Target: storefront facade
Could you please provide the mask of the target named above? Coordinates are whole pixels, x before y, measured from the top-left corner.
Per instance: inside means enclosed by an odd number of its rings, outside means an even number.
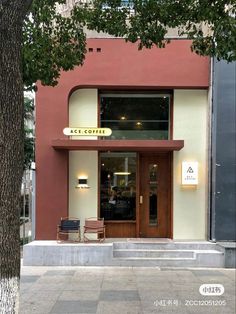
[[[36,240],[48,240],[56,238],[56,227],[61,217],[70,216],[80,218],[82,227],[86,217],[104,217],[107,237],[115,238],[138,237],[201,240],[207,239],[208,207],[208,115],[209,59],[198,56],[190,51],[190,42],[186,40],[174,40],[164,50],[156,49],[138,51],[137,45],[126,43],[121,39],[88,39],[88,51],[84,65],[70,72],[62,73],[58,86],[54,88],[39,86],[36,101]],[[64,128],[82,128],[83,134],[78,132],[71,136],[63,134]],[[98,134],[98,128],[107,128],[111,130],[111,135]],[[188,163],[187,171],[191,173],[184,173],[184,163]],[[187,182],[192,175],[196,175],[195,181]],[[78,184],[81,183],[89,185],[83,188]]]

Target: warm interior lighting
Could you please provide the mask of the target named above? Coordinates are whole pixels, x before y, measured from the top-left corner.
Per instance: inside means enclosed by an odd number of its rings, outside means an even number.
[[[118,175],[129,175],[132,173],[130,172],[116,172],[113,174]]]
[[[139,121],[135,124],[138,126],[141,126],[142,124],[143,123]]]
[[[119,119],[124,120],[126,120],[126,118],[127,117],[123,116]]]

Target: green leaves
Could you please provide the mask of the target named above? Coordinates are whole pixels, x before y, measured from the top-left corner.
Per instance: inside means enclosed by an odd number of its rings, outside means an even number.
[[[219,59],[224,59],[230,62],[236,60],[236,22],[235,18],[236,12],[236,5],[235,0],[228,1],[224,0],[140,0],[127,1],[122,7],[122,1],[109,1],[93,0],[87,10],[87,24],[89,29],[106,32],[115,36],[121,36],[132,42],[139,42],[139,48],[142,49],[143,47],[150,48],[154,45],[162,49],[169,40],[167,35],[170,29],[174,29],[178,31],[179,36],[192,40],[192,50],[201,55],[208,56],[214,56]]]
[[[32,126],[33,128],[34,118],[34,103],[33,99],[29,97],[25,97],[24,100],[24,169],[29,169],[32,161],[34,160],[34,132]]]
[[[23,78],[26,86],[32,86],[37,80],[41,80],[42,84],[45,85],[55,86],[62,70],[68,71],[73,69],[74,67],[83,63],[84,57],[86,50],[85,35],[83,31],[84,24],[82,10],[78,8],[72,13],[70,17],[63,17],[57,10],[56,1],[48,0],[39,1],[35,0],[32,5],[24,22],[23,47]],[[64,3],[65,1],[60,0],[59,3]]]

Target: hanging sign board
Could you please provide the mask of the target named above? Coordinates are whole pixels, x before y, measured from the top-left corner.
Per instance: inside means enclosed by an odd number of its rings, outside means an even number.
[[[109,128],[82,128],[77,127],[71,128],[68,127],[63,129],[63,132],[65,135],[72,136],[109,136],[112,134],[112,130]]]
[[[197,185],[198,183],[198,162],[188,162],[184,161],[183,163],[182,161],[182,185]]]

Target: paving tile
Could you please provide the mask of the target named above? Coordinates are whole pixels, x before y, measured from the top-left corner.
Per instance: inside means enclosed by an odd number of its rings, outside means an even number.
[[[177,293],[170,290],[171,289],[167,290],[156,290],[148,289],[150,290],[144,289],[139,289],[139,295],[141,300],[143,301],[147,301],[151,304],[152,304],[158,299],[171,299],[176,298]]]
[[[20,304],[19,314],[46,314],[50,313],[50,312],[53,307],[55,302],[51,300],[47,300],[43,299],[45,300],[38,300],[36,301],[32,300],[25,302],[23,303],[25,304]]]
[[[158,272],[160,273],[148,274],[146,275],[145,273],[136,275],[136,279],[137,281],[150,282],[170,282],[172,281],[174,276],[173,277],[173,272]]]
[[[102,290],[100,293],[99,301],[139,301],[140,299],[139,295],[137,290]]]
[[[211,277],[226,276],[223,273],[217,270],[199,269],[201,270],[191,270],[192,273],[196,276],[207,276]]]
[[[177,271],[179,272],[175,272],[173,273],[172,271],[172,276],[170,278],[172,282],[175,281],[190,281],[191,279],[191,282],[197,282],[198,280],[197,276],[195,275],[190,271]]]
[[[21,285],[23,283],[33,283],[35,282],[40,278],[42,277],[36,275],[32,275],[26,276],[28,275],[23,275],[22,277],[21,275],[20,281]]]
[[[34,283],[33,282],[29,282],[23,283],[21,281],[20,285],[20,289],[21,293],[25,293],[29,291],[30,291],[31,287],[33,287]]]
[[[44,275],[45,276],[73,276],[75,274],[75,270],[49,270],[45,272]]]
[[[233,285],[232,285],[227,282],[228,283],[223,282],[222,284],[223,284],[225,290],[225,294],[231,294],[235,296],[236,288],[235,281]]]
[[[65,284],[64,282],[60,283],[55,283],[52,281],[50,282],[44,283],[44,284],[36,282],[35,284],[31,286],[31,290],[34,291],[44,291],[42,290],[49,291],[63,291],[61,290],[65,289]]]
[[[148,276],[148,274],[159,273],[160,271],[160,267],[133,267],[133,269],[132,269],[135,274],[144,273],[145,275],[145,272]]]
[[[117,285],[118,286],[135,286],[137,282],[136,279],[136,278],[113,278],[108,279],[103,279],[102,284],[103,288],[105,285],[110,287],[114,286],[116,290]],[[132,290],[131,288],[130,290]]]
[[[132,272],[133,274],[133,267],[105,267],[104,270],[104,274],[117,275],[117,271],[119,274],[120,275],[127,275],[125,274],[130,275]]]
[[[134,268],[133,271],[135,275],[145,275],[149,276],[162,274],[162,270],[161,272],[160,268],[154,267],[136,267],[138,268]]]
[[[93,278],[91,277],[103,278],[104,274],[103,272],[95,273],[97,272],[84,272],[84,271],[82,272],[76,271],[74,275],[75,278],[79,277],[80,278]]]
[[[78,273],[76,274],[72,277],[72,280],[77,281],[85,281],[89,282],[92,281],[96,281],[103,280],[103,274],[85,274],[83,273],[79,275]]]
[[[125,273],[127,274],[121,273],[120,272],[118,277],[116,272],[116,274],[110,274],[112,273],[106,274],[106,272],[103,276],[103,279],[106,280],[115,280],[113,279],[120,280],[135,280],[136,276],[134,274],[130,273]]]
[[[154,267],[142,268],[118,267],[30,267],[22,267],[22,281],[20,287],[20,314],[87,314],[91,313],[102,314],[130,313],[141,314],[164,313],[187,314],[196,313],[231,314],[235,313],[235,270],[227,269],[171,269],[161,270]],[[204,300],[203,296],[200,295],[199,288],[202,283],[215,283],[222,283],[226,289],[224,295],[214,299],[226,300],[226,306],[203,307],[183,306],[154,306],[155,300],[166,299],[177,299],[181,301],[188,299]]]
[[[87,278],[87,277],[89,278],[94,276],[96,277],[100,277],[102,278],[104,274],[104,270],[101,266],[100,269],[99,269],[92,267],[87,266],[87,269],[82,268],[80,269],[76,268],[75,272],[74,277]]]
[[[71,277],[67,276],[41,276],[41,278],[36,282],[39,284],[45,285],[53,283],[54,284],[63,284],[70,283],[71,279]]]
[[[195,291],[199,293],[199,289],[201,284],[200,282],[195,283],[189,282],[184,283],[182,282],[177,282],[179,283],[173,282],[175,283],[171,283],[171,289],[178,292],[181,291]]]
[[[74,280],[74,279],[69,282],[69,283],[64,286],[64,290],[80,290],[78,291],[85,290],[97,290],[101,288],[102,284],[102,280],[96,281],[88,281]]]
[[[97,312],[96,314],[122,314],[140,314],[144,313],[142,311],[141,304],[139,301],[119,302],[114,301],[112,302],[101,301],[98,305]]]
[[[29,266],[22,266],[21,269],[21,276],[28,275],[35,275],[40,276],[44,275],[44,274],[48,269],[49,267],[45,268],[47,267],[36,266],[38,267],[33,266],[35,267]]]
[[[96,301],[62,301],[60,300],[55,303],[50,313],[55,314],[63,314],[68,313],[66,314],[73,313],[96,313],[97,309],[98,302]]]
[[[218,276],[197,276],[196,278],[200,279],[199,280],[199,285],[210,283],[217,284],[223,284],[223,285],[231,282],[227,279],[225,281],[225,278],[220,276],[216,277]]]
[[[156,294],[162,292],[166,292],[171,291],[172,287],[172,285],[170,283],[166,282],[159,284],[161,283],[149,283],[145,285],[144,286],[143,282],[139,283],[138,281],[137,286],[138,291],[146,293],[151,292],[151,294]]]
[[[225,276],[231,280],[235,281],[236,279],[236,269],[220,269],[219,271],[225,275]]]
[[[169,285],[171,284],[171,280],[169,278],[165,278],[147,277],[137,277],[136,280],[138,286],[149,287],[156,287],[164,285]]]
[[[40,300],[44,300],[55,301],[58,299],[62,292],[63,291],[57,290],[51,290],[53,291],[45,290],[30,290],[28,294],[27,295],[27,299],[26,299],[26,295],[24,294],[20,296],[20,300],[22,298],[28,301],[30,300],[34,302],[40,302]]]
[[[67,290],[69,291],[63,291],[60,295],[58,299],[59,300],[77,301],[80,300],[91,300],[98,301],[100,293],[100,290],[92,290],[94,291],[88,290],[75,290],[77,291],[71,290]]]
[[[93,281],[94,283],[94,281],[99,282],[103,280],[103,276],[100,276],[92,275],[90,276],[75,276],[71,277],[71,281],[74,282],[89,282]]]
[[[123,280],[119,278],[115,278],[112,280],[103,280],[102,285],[102,289],[105,290],[135,290],[137,286],[136,281],[133,279],[123,279]]]

